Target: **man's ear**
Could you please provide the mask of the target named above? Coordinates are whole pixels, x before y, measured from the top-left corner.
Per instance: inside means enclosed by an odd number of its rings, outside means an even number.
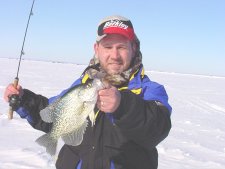
[[[95,57],[98,58],[98,50],[99,44],[96,42],[94,45]]]
[[[135,53],[137,49],[137,44],[134,42],[132,42],[132,48]]]

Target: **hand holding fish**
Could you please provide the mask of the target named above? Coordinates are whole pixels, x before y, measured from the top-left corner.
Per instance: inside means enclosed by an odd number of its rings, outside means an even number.
[[[97,106],[100,110],[104,112],[111,113],[115,111],[119,107],[121,99],[121,95],[117,88],[113,87],[115,86],[110,86],[110,87],[105,89],[99,90],[98,95]]]

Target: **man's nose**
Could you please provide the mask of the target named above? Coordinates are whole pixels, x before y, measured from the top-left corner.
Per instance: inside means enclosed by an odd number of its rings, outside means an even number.
[[[119,50],[117,48],[113,48],[111,54],[111,58],[116,59],[120,58]]]

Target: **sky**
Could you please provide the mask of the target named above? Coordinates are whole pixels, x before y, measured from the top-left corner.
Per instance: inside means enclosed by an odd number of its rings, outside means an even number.
[[[193,74],[199,74],[221,76],[225,76],[225,0],[152,0],[140,1],[116,0],[107,2],[102,0],[91,1],[85,0],[81,1],[67,0],[63,1],[55,0],[36,0],[34,6],[33,12],[34,14],[31,18],[24,49],[25,53],[24,58],[39,60],[45,60],[69,62],[81,64],[88,64],[90,59],[94,53],[93,46],[95,42],[97,26],[101,19],[107,16],[118,14],[129,18],[132,22],[136,33],[141,43],[141,49],[143,56],[143,62],[145,69],[166,72],[175,72]],[[19,58],[26,26],[32,2],[32,0],[0,0],[0,57],[13,58]]]
[[[225,90],[220,90],[224,87],[225,81],[225,77],[221,77],[197,75],[151,71],[145,71],[150,79],[164,85],[169,97],[169,102],[173,108],[171,117],[172,123],[172,128],[167,138],[160,143],[157,147],[159,154],[159,165],[158,169],[225,169],[225,127],[224,123],[225,119]],[[8,120],[7,113],[9,108],[7,103],[2,98],[6,85],[13,80],[12,70],[17,64],[17,59],[0,58],[0,115],[0,169],[55,169],[54,165],[55,161],[47,154],[45,148],[38,145],[35,140],[45,133],[33,129],[26,120],[22,119],[15,112],[13,120]],[[56,95],[64,89],[69,87],[75,79],[79,77],[86,65],[79,65],[68,63],[57,63],[38,61],[24,60],[21,69],[20,84],[24,87],[44,96],[49,97]],[[60,139],[57,151],[59,151],[63,143]]]

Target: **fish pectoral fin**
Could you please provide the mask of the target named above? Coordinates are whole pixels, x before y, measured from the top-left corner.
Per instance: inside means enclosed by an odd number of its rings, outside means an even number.
[[[83,140],[83,136],[87,126],[88,126],[88,122],[86,119],[83,124],[74,131],[67,134],[63,136],[62,135],[62,140],[68,145],[70,145],[75,146],[80,145]]]

